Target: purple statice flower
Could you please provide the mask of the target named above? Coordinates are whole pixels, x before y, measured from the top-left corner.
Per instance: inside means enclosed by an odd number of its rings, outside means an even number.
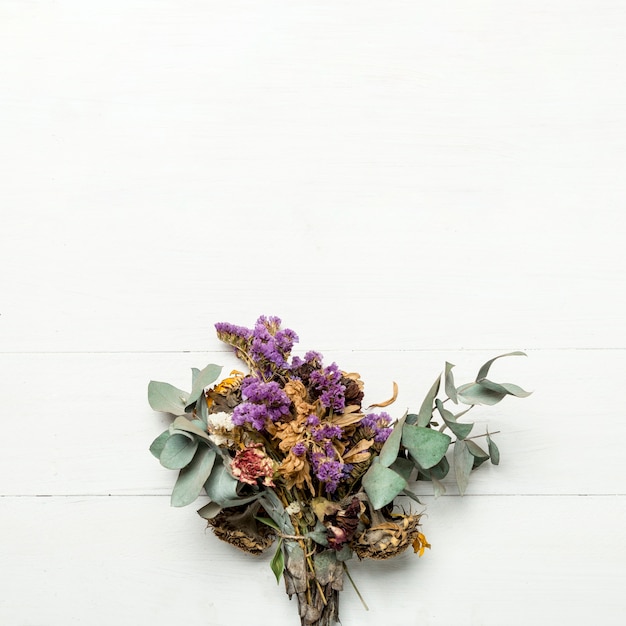
[[[241,387],[243,402],[236,407],[233,413],[233,422],[240,426],[247,422],[259,431],[263,429],[267,420],[274,421],[289,413],[291,401],[277,382],[265,382],[252,376],[248,376],[243,380]]]
[[[290,369],[287,361],[294,344],[299,340],[297,335],[292,329],[280,329],[281,320],[277,317],[260,316],[257,321],[251,336],[250,356],[259,366],[263,374],[267,375],[277,368]]]
[[[340,482],[345,475],[345,465],[336,458],[334,451],[329,455],[328,445],[326,452],[316,452],[312,454],[310,459],[314,473],[318,480],[325,485],[325,489],[328,494],[333,493],[337,488]]]
[[[304,361],[301,357],[296,356],[292,358],[292,369],[296,369],[301,367],[305,365],[311,366],[312,368],[319,369],[322,365],[323,360],[323,356],[319,352],[313,351],[309,351],[305,354]]]
[[[313,439],[318,442],[322,442],[324,440],[329,440],[335,438],[341,438],[343,434],[343,431],[340,426],[327,424],[312,431],[312,435]]]
[[[342,374],[335,362],[325,368],[312,372],[309,379],[310,383],[319,394],[319,399],[322,405],[339,413],[343,411],[345,407],[345,386],[341,384]]]
[[[300,457],[304,455],[306,453],[307,449],[304,443],[304,442],[301,441],[297,443],[291,448],[291,451],[295,456]]]
[[[392,419],[385,411],[378,414],[372,413],[365,416],[359,422],[360,426],[371,432],[370,436],[374,438],[377,443],[383,443],[389,436],[393,430],[390,426]]]
[[[215,327],[220,340],[222,336],[237,337],[243,340],[249,340],[252,336],[252,332],[250,329],[232,324],[227,322],[220,322],[215,324]]]
[[[318,416],[314,414],[310,414],[306,419],[306,424],[310,426],[317,426],[320,424],[320,420]]]

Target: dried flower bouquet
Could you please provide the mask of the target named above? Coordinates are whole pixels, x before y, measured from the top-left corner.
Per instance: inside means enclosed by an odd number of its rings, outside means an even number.
[[[334,363],[325,366],[321,353],[310,351],[302,358],[290,354],[298,339],[294,331],[281,328],[280,318],[261,316],[252,329],[225,323],[216,324],[218,338],[232,347],[249,372],[234,371],[218,382],[222,367],[210,364],[202,370],[193,369],[191,393],[163,382],[151,381],[147,392],[152,409],[174,415],[171,427],[156,438],[149,449],[165,468],[180,471],[170,499],[173,506],[189,505],[203,492],[210,501],[198,511],[219,538],[251,554],[261,554],[274,543],[278,544],[270,565],[278,581],[283,576],[289,597],[297,596],[301,626],[327,626],[339,621],[339,599],[350,558],[387,559],[411,547],[421,556],[429,544],[420,530],[420,515],[393,506],[400,495],[419,501],[409,488],[409,480],[431,481],[436,496],[446,490],[441,482],[452,466],[460,493],[465,492],[470,472],[486,461],[499,462],[499,451],[489,434],[469,437],[473,424],[457,421],[475,405],[494,405],[508,395],[524,397],[530,394],[514,384],[492,382],[486,378],[495,358],[482,365],[475,381],[455,387],[451,364],[446,363],[444,374],[437,377],[417,413],[407,413],[395,421],[384,409],[396,399],[397,386],[390,400],[363,408],[363,382],[357,373],[345,373]],[[469,407],[455,414],[443,406],[447,401]],[[475,441],[485,436],[486,450]],[[446,455],[451,445],[453,450],[450,463]],[[439,398],[442,379],[444,400]]]

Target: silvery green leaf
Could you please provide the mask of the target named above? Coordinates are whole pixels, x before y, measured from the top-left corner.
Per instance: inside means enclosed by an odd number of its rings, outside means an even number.
[[[374,509],[377,510],[389,503],[404,489],[407,487],[407,481],[401,476],[389,468],[385,467],[379,463],[372,463],[362,479],[362,485]]]
[[[260,516],[260,517],[255,516],[255,519],[261,523],[277,530],[280,530],[277,524],[271,518],[265,517]]]
[[[493,358],[484,364],[480,369],[477,375],[476,382],[480,382],[482,380],[486,377],[493,362],[501,358],[508,356],[527,356],[524,352],[519,351],[516,351],[504,354],[503,354]]]
[[[218,515],[221,511],[223,507],[214,502],[209,502],[209,503],[200,508],[197,512],[202,518],[207,519],[212,519]]]
[[[471,405],[494,405],[501,401],[507,394],[506,393],[494,391],[482,385],[482,383],[468,383],[457,388],[457,397],[460,402]]]
[[[484,379],[480,381],[480,385],[486,388],[496,392],[523,398],[524,397],[528,397],[531,393],[524,390],[519,386],[509,383],[497,383]]]
[[[310,538],[318,544],[324,547],[328,547],[328,530],[324,524],[318,520],[313,530],[305,534],[306,537]]]
[[[198,443],[196,439],[184,433],[175,432],[168,437],[164,444],[159,458],[161,465],[169,469],[181,469],[188,465],[192,460],[198,447]]]
[[[433,429],[405,424],[403,428],[402,443],[416,463],[422,468],[427,469],[434,466],[442,459],[446,452],[451,441],[450,436]]]
[[[400,457],[395,460],[393,464],[389,466],[390,468],[401,476],[408,481],[412,472],[414,468],[414,463],[408,459]]]
[[[213,445],[207,432],[206,432],[197,424],[183,416],[178,416],[171,425],[171,428],[189,433],[194,435]]]
[[[227,502],[238,499],[238,489],[241,485],[237,479],[232,476],[222,462],[218,459],[213,468],[204,485],[205,490],[211,501],[215,502],[225,507]]]
[[[448,397],[457,405],[457,401],[456,388],[454,382],[454,378],[452,370],[455,366],[447,362],[445,364],[445,391]]]
[[[202,427],[201,427],[203,431],[207,429],[208,419],[208,407],[206,401],[202,401],[196,404],[196,413],[198,420],[202,422]]]
[[[409,413],[406,418],[406,423],[409,424],[414,425],[417,423],[418,419],[419,416],[417,414]]]
[[[336,552],[337,561],[342,562],[342,563],[351,559],[353,555],[353,552],[349,545],[350,544],[345,544],[342,549]]]
[[[201,371],[197,368],[191,368],[192,374],[192,387],[195,382],[197,378]]]
[[[431,387],[420,408],[416,426],[424,427],[428,425],[431,419],[434,400],[439,390],[441,378],[440,374]]]
[[[210,364],[193,376],[193,385],[192,390],[187,400],[186,408],[188,410],[195,404],[202,394],[205,388],[214,382],[219,376],[223,367],[221,366]]]
[[[165,412],[177,415],[184,415],[189,395],[188,393],[179,389],[168,383],[157,381],[150,381],[148,388],[148,401],[152,409],[156,411]]]
[[[157,459],[159,458],[165,443],[170,436],[170,432],[169,429],[162,433],[154,440],[150,446],[149,450]]]
[[[473,427],[473,423],[457,423],[457,417],[443,407],[443,403],[438,399],[436,401],[436,407],[448,428],[459,438],[464,439],[471,431]]]
[[[474,457],[482,459],[488,459],[489,455],[478,445],[472,440],[468,439],[466,442],[469,451]]]
[[[200,446],[197,451],[191,463],[186,467],[180,471],[179,476],[175,484],[171,497],[171,505],[175,507],[179,507],[187,505],[196,500],[212,470],[216,457],[216,452],[208,447]]]
[[[402,436],[402,430],[406,417],[406,413],[395,425],[391,433],[381,448],[379,455],[379,461],[383,466],[388,467],[394,463],[398,455],[400,445]]]
[[[403,489],[402,494],[408,497],[416,502],[421,505],[423,504],[419,499],[417,495],[413,492],[408,489]]]
[[[282,547],[283,539],[279,540],[276,552],[270,563],[271,569],[275,576],[278,584],[283,573],[285,566],[285,560]]]
[[[465,493],[468,484],[469,476],[473,466],[474,458],[469,451],[466,440],[457,439],[454,445],[454,464],[456,481],[461,495]]]
[[[294,534],[295,531],[293,525],[289,516],[285,510],[285,508],[273,489],[263,490],[259,495],[259,500],[267,513],[276,523],[284,534]]]
[[[500,461],[500,455],[498,447],[495,443],[491,438],[489,434],[487,434],[488,447],[491,463],[494,465],[498,465]]]

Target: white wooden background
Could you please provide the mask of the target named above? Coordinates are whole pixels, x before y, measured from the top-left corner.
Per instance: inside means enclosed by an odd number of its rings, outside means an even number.
[[[626,4],[612,0],[493,0],[430,2],[419,0],[229,0],[0,0],[0,363],[2,434],[0,441],[0,623],[7,626],[168,625],[297,624],[296,609],[273,579],[268,557],[250,558],[215,540],[193,508],[171,509],[167,498],[174,480],[146,451],[166,421],[147,407],[146,384],[152,378],[187,386],[190,367],[235,363],[213,336],[216,320],[251,325],[259,314],[278,315],[301,335],[301,350],[314,349],[364,377],[368,401],[388,398],[393,379],[401,386],[394,416],[417,406],[446,359],[457,364],[458,380],[469,380],[488,357],[519,348],[529,354],[494,364],[493,377],[535,390],[528,400],[509,399],[475,415],[499,434],[502,464],[477,471],[466,495],[427,500],[424,530],[433,547],[421,560],[408,553],[393,561],[355,563],[351,570],[371,609],[366,613],[350,587],[342,595],[343,626],[392,624],[429,625],[623,624],[626,605],[625,479],[626,267],[623,250],[626,148]]]

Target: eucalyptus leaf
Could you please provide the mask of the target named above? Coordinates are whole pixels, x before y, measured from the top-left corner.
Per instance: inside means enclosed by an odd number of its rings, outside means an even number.
[[[445,423],[458,438],[465,439],[471,431],[473,427],[473,423],[457,423],[457,417],[449,411],[443,407],[443,403],[438,399],[436,401],[436,407]],[[464,412],[460,414],[466,413]]]
[[[445,391],[448,397],[457,405],[457,397],[456,388],[454,382],[454,378],[452,370],[455,366],[447,361],[445,364]]]
[[[260,493],[259,500],[267,513],[276,523],[284,534],[294,534],[295,530],[289,516],[285,510],[285,508],[273,489],[268,489]],[[292,542],[288,542],[288,550],[290,549],[289,546]]]
[[[526,356],[525,352],[517,351],[504,354],[495,357],[491,359],[482,366],[479,371],[476,378],[476,382],[479,382],[486,378],[487,375],[492,364],[497,360],[504,357],[509,356]]]
[[[488,447],[491,463],[494,465],[498,465],[500,461],[500,455],[498,447],[495,443],[491,438],[489,434],[487,434]]]
[[[195,413],[198,419],[202,424],[202,430],[206,431],[208,423],[208,406],[206,400],[201,402],[196,402]]]
[[[198,442],[193,438],[183,433],[175,432],[164,442],[159,459],[161,464],[168,469],[181,469],[188,465],[192,460],[198,447]]]
[[[212,445],[214,445],[209,436],[198,424],[193,422],[198,420],[191,421],[184,416],[180,416],[176,418],[172,424],[172,428],[190,433],[199,437]]]
[[[402,494],[408,497],[416,502],[421,505],[423,504],[419,499],[417,495],[413,492],[408,489],[403,489]]]
[[[461,495],[465,493],[472,468],[474,459],[468,448],[466,441],[458,438],[454,445],[454,465],[456,481]]]
[[[148,388],[148,401],[152,409],[156,411],[165,412],[177,415],[184,415],[189,395],[188,393],[179,389],[168,383],[157,381],[150,381]]]
[[[368,470],[362,479],[362,485],[374,509],[377,510],[389,503],[401,492],[407,487],[407,481],[401,476],[389,468],[376,462],[371,464]]]
[[[466,442],[469,451],[474,457],[482,459],[489,459],[489,454],[483,450],[480,446],[470,439],[469,438]]]
[[[169,429],[160,434],[151,444],[149,449],[152,454],[158,459],[160,456],[166,441],[171,436]]]
[[[409,413],[406,418],[406,423],[409,424],[414,425],[417,423],[418,419],[419,416],[417,414]]]
[[[381,465],[388,467],[395,462],[399,451],[402,435],[402,429],[406,419],[406,413],[395,425],[391,433],[381,448],[378,459]]]
[[[276,578],[277,584],[279,583],[285,568],[285,560],[283,551],[282,547],[283,541],[281,538],[278,543],[277,549],[275,554],[270,563],[270,567]]]
[[[497,383],[484,379],[480,381],[480,385],[493,391],[522,398],[527,397],[532,394],[518,386],[510,383]]]
[[[394,471],[408,481],[412,472],[414,468],[414,464],[411,460],[404,458],[400,457],[395,460],[395,462],[389,467]]]
[[[424,427],[428,425],[431,420],[434,400],[439,390],[441,379],[441,375],[439,375],[431,387],[420,408],[417,421],[417,426]]]
[[[201,517],[208,520],[212,519],[218,515],[222,511],[223,507],[218,504],[214,502],[209,502],[209,503],[200,508],[197,512]]]
[[[223,506],[227,503],[238,498],[238,488],[242,485],[239,481],[231,475],[219,458],[210,474],[205,482],[204,486],[205,490],[211,501],[215,502]]]
[[[185,506],[196,500],[212,470],[216,457],[216,452],[208,447],[201,446],[197,451],[191,463],[186,467],[180,471],[179,476],[175,484],[171,497],[171,505],[175,507]]]
[[[202,394],[205,388],[217,380],[222,370],[222,366],[210,364],[193,376],[193,383],[192,390],[187,401],[187,410],[195,404]]]
[[[259,517],[255,516],[255,519],[261,523],[277,530],[280,530],[277,524],[271,518],[265,517]]]
[[[402,443],[416,463],[422,468],[427,469],[437,464],[444,456],[452,439],[445,434],[433,429],[405,424],[403,428]]]
[[[507,394],[503,392],[494,391],[485,386],[480,383],[468,383],[457,388],[457,397],[460,402],[471,405],[494,405],[501,401]]]

